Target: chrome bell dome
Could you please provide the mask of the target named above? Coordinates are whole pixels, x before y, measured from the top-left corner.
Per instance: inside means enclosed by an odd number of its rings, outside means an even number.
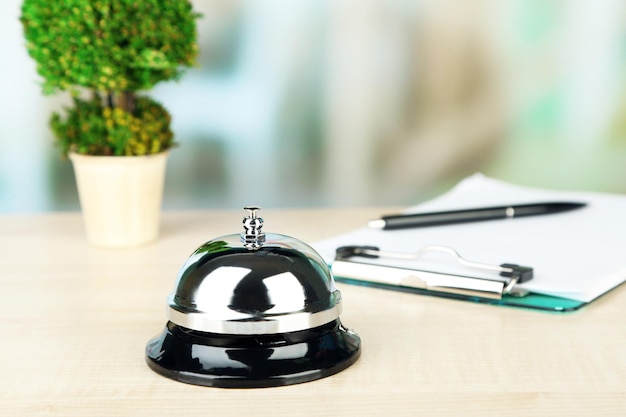
[[[148,363],[153,370],[179,381],[202,385],[225,387],[261,387],[283,385],[309,381],[331,375],[346,368],[356,361],[360,352],[360,338],[344,327],[339,320],[341,309],[341,294],[336,288],[330,270],[320,255],[307,244],[288,236],[262,232],[263,220],[257,215],[258,207],[245,207],[249,215],[243,219],[244,232],[216,238],[205,243],[192,254],[180,269],[168,307],[168,322],[163,333],[149,342],[146,351]]]

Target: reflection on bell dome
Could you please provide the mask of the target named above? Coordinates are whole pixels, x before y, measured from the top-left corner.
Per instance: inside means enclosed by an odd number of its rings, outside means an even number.
[[[303,288],[297,277],[290,272],[286,272],[267,278],[264,281],[268,294],[274,305],[265,313],[274,314],[287,313],[306,309],[306,304],[305,293]]]
[[[309,246],[298,240],[278,234],[266,234],[264,244],[251,250],[243,245],[238,235],[222,236],[201,246],[184,265],[179,273],[174,293],[170,300],[170,321],[193,330],[235,334],[270,333],[302,330],[327,323],[338,318],[341,308],[341,296],[334,284],[330,270],[319,255]],[[252,326],[250,320],[258,322]]]

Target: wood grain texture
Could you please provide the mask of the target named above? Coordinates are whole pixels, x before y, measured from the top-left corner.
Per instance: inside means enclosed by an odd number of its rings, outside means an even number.
[[[0,416],[238,416],[258,414],[278,416],[413,416],[418,415],[463,416],[622,416],[626,410],[626,287],[619,287],[576,313],[556,314],[492,306],[337,284],[344,295],[342,321],[362,337],[363,353],[357,364],[334,376],[305,384],[278,388],[240,390],[199,387],[168,380],[151,371],[144,363],[144,344],[164,327],[166,301],[181,263],[202,243],[217,236],[238,232],[243,212],[234,211],[212,212],[166,212],[163,217],[161,238],[154,244],[136,249],[107,250],[88,247],[79,213],[0,215]],[[265,230],[312,241],[348,231],[389,210],[375,209],[264,210]]]

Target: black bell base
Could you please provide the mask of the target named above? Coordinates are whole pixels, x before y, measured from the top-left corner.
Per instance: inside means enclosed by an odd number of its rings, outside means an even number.
[[[146,361],[150,368],[159,374],[177,381],[198,385],[225,388],[258,388],[282,386],[307,382],[326,377],[342,371],[354,363],[360,355],[360,337],[342,326],[339,319],[325,325],[304,331],[266,335],[229,335],[201,332],[187,329],[170,322],[159,336],[149,342],[146,348]]]

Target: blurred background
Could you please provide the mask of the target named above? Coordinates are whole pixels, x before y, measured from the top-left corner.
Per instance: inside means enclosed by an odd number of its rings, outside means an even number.
[[[204,15],[198,22],[200,50],[198,65],[177,82],[162,84],[150,93],[173,114],[173,127],[179,147],[172,151],[168,163],[164,207],[170,209],[238,208],[252,203],[267,207],[386,205],[412,205],[435,196],[474,172],[530,186],[626,193],[626,3],[622,0],[281,0],[193,0],[194,8]],[[29,212],[79,209],[71,164],[61,159],[48,126],[49,115],[67,102],[68,96],[42,96],[33,60],[26,53],[19,20],[21,0],[3,0],[0,4],[0,212]]]

